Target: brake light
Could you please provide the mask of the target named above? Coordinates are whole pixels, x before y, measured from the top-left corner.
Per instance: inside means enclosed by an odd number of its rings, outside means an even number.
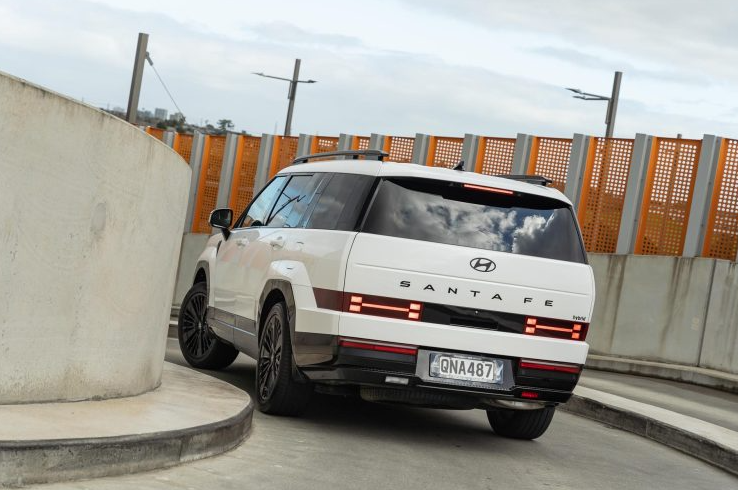
[[[339,338],[339,342],[338,343],[340,347],[350,348],[391,353],[417,356],[417,347],[402,345],[404,344],[395,344],[373,341],[369,341],[358,339]]]
[[[412,301],[381,297],[377,296],[370,296],[350,293],[346,295],[348,299],[347,305],[345,305],[344,311],[391,318],[419,321],[422,313],[422,303]]]
[[[463,184],[464,188],[489,192],[506,195],[513,195],[514,193],[513,191],[509,190],[483,186],[471,184]]]
[[[579,322],[575,323],[557,320],[552,320],[546,319],[540,320],[534,317],[527,317],[525,322],[524,333],[528,335],[544,336],[572,340],[585,340],[588,326],[588,324]]]
[[[579,374],[581,370],[581,367],[573,364],[557,363],[543,361],[527,360],[524,359],[519,362],[519,368],[524,369],[529,369],[549,371],[569,373],[572,374]]]

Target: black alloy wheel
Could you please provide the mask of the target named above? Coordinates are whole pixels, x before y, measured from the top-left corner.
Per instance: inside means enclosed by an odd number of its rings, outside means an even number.
[[[238,355],[238,351],[232,346],[220,340],[211,329],[207,321],[207,310],[208,306],[207,285],[203,283],[196,283],[186,294],[181,305],[178,320],[178,336],[180,348],[184,358],[193,367],[204,369],[221,369],[230,365]]]

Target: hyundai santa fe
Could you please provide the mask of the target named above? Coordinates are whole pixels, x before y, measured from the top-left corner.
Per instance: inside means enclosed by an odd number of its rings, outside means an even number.
[[[571,202],[559,191],[545,186],[545,180],[531,177],[494,177],[456,170],[382,161],[384,153],[341,152],[342,160],[328,154],[304,157],[278,173],[235,220],[231,209],[214,210],[209,224],[220,231],[209,240],[198,262],[193,285],[183,300],[178,319],[179,342],[185,359],[195,368],[224,369],[242,352],[256,360],[256,403],[262,412],[294,416],[304,410],[312,392],[358,395],[369,401],[455,409],[485,409],[492,429],[502,436],[526,439],[539,438],[550,425],[556,406],[569,400],[589,350],[585,340],[594,303],[594,281]]]

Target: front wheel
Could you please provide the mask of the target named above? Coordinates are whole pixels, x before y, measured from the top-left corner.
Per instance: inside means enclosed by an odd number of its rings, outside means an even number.
[[[555,407],[547,407],[537,410],[511,410],[507,409],[487,410],[487,417],[492,428],[498,435],[509,438],[533,440],[539,437],[545,433],[549,426],[553,417],[555,411]]]
[[[207,322],[207,285],[202,282],[195,284],[184,297],[178,316],[178,337],[180,348],[184,358],[191,366],[201,369],[222,369],[232,364],[238,354],[237,350],[219,339],[210,328]]]
[[[283,301],[275,304],[269,309],[260,333],[259,348],[256,375],[256,385],[258,408],[265,413],[279,415],[298,415],[306,409],[312,390],[312,384],[296,382],[293,378],[293,360],[289,326],[286,314],[286,306]]]

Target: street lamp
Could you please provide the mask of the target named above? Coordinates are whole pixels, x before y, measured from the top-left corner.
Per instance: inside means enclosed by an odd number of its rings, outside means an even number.
[[[261,72],[253,72],[253,74],[263,77],[286,81],[290,82],[290,85],[288,93],[288,97],[289,103],[285,127],[284,136],[290,136],[293,111],[297,85],[299,83],[316,83],[316,81],[311,79],[307,80],[299,80],[299,73],[301,60],[296,58],[295,63],[294,71],[292,79],[268,75]]]
[[[574,98],[576,98],[588,101],[608,101],[605,123],[606,125],[606,137],[611,138],[613,134],[616,115],[619,98],[620,85],[621,85],[622,72],[616,70],[614,77],[612,93],[610,97],[584,92],[582,90],[574,88],[567,88],[567,90],[575,93]]]

